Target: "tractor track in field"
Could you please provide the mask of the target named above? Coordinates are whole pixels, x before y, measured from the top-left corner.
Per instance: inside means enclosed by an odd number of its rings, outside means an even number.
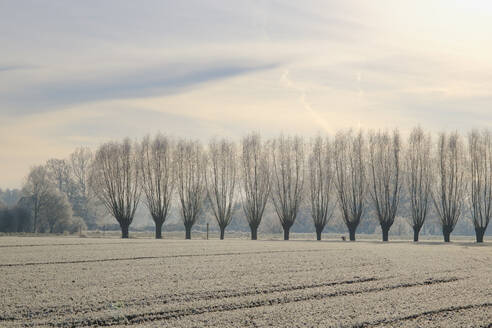
[[[287,274],[291,273],[292,274],[305,273],[322,272],[327,270],[326,265],[321,267],[316,267],[305,269],[301,269],[297,268],[295,269],[277,270],[273,269],[265,270],[259,271],[261,270],[249,271],[250,272],[244,271],[236,271],[230,273],[235,273],[241,276],[247,276],[253,274],[256,276],[259,276],[273,274]],[[377,267],[379,264],[367,263],[362,263],[356,266],[352,265],[339,265],[338,268],[349,268],[354,269],[352,268],[373,267]],[[209,277],[200,278],[194,279],[196,281],[209,281],[212,279]]]
[[[64,243],[34,244],[28,244],[6,245],[0,245],[0,248],[21,248],[28,247],[26,248],[35,247],[46,247],[67,246],[87,246],[108,245],[116,245],[121,246],[121,244],[117,242],[102,242],[100,243]],[[136,245],[149,244],[146,242],[134,242],[127,244],[128,245]]]
[[[452,306],[444,308],[422,312],[400,317],[388,319],[383,319],[375,321],[368,322],[364,322],[349,326],[347,327],[354,328],[368,328],[397,323],[399,322],[412,320],[427,316],[437,315],[464,310],[468,310],[492,307],[492,303],[480,303],[478,304],[471,304],[456,306]],[[492,327],[492,322],[491,322],[481,327]]]
[[[406,283],[400,283],[386,286],[367,288],[359,290],[346,290],[330,292],[317,292],[307,295],[291,295],[279,296],[271,298],[246,302],[239,302],[172,310],[157,311],[131,314],[124,315],[77,320],[69,320],[57,322],[48,322],[41,324],[56,327],[72,327],[95,326],[111,326],[123,324],[127,325],[132,324],[138,324],[146,322],[171,320],[206,313],[216,313],[269,306],[314,300],[319,300],[328,298],[355,295],[367,293],[374,293],[404,288],[408,288],[454,282],[461,279],[454,277],[443,279],[429,279],[422,281]],[[280,292],[285,292],[285,290],[276,290],[269,293]],[[212,298],[217,298],[217,295],[213,295]],[[305,289],[310,287],[297,288],[300,289]],[[236,296],[241,298],[241,295]],[[358,282],[354,281],[352,284]],[[320,288],[315,286],[313,288]]]
[[[117,300],[107,301],[89,305],[82,308],[75,308],[64,306],[46,307],[39,309],[22,312],[22,309],[16,310],[21,316],[15,318],[11,317],[8,321],[17,320],[48,317],[52,315],[65,315],[100,311],[110,309],[112,304],[123,303],[125,307],[155,304],[185,303],[199,301],[205,301],[219,298],[224,299],[257,295],[266,295],[281,292],[288,292],[316,288],[328,287],[342,285],[350,285],[360,283],[371,282],[389,279],[389,277],[384,278],[369,277],[365,278],[360,278],[338,281],[333,281],[310,284],[302,284],[286,286],[282,285],[257,287],[244,289],[239,291],[230,289],[228,290],[212,290],[193,292],[182,294],[165,294],[152,297],[123,300]]]
[[[336,251],[336,249],[330,250],[309,249],[305,250],[277,250],[265,251],[243,252],[225,252],[221,253],[199,254],[181,254],[158,256],[142,256],[118,258],[95,259],[85,260],[58,261],[40,262],[11,263],[6,263],[0,264],[0,267],[18,267],[42,265],[54,265],[73,264],[96,263],[103,262],[126,261],[146,260],[153,259],[183,258],[202,257],[225,256],[234,256],[247,255],[264,254],[287,253],[291,254],[294,253],[310,253],[319,252]]]

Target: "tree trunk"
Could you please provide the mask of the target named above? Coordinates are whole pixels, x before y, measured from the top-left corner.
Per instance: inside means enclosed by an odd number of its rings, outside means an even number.
[[[250,226],[251,232],[251,240],[257,240],[257,229],[259,228]]]
[[[355,235],[355,233],[356,229],[354,228],[349,228],[349,235],[350,241],[354,241],[356,240]]]
[[[128,239],[129,237],[129,224],[123,223],[121,224],[120,224],[122,232],[122,238],[124,239]]]
[[[185,226],[185,231],[186,229],[185,235],[185,239],[190,240],[191,238],[191,226]]]
[[[416,242],[418,242],[419,238],[420,227],[419,229],[419,227],[415,227],[413,228],[414,232],[414,237],[413,241]]]
[[[483,243],[484,234],[486,229],[481,227],[477,227],[475,228],[476,236],[476,242],[479,243]]]
[[[290,227],[284,227],[284,240],[289,240],[289,233]]]
[[[223,240],[224,238],[225,231],[225,227],[220,227],[220,240]]]
[[[36,233],[37,227],[37,214],[35,213],[33,217],[33,228],[32,232],[35,233]]]
[[[450,234],[451,232],[449,228],[445,227],[443,227],[443,230],[444,242],[450,242]]]
[[[162,239],[162,230],[163,222],[161,221],[155,221],[155,238],[158,239]]]
[[[388,240],[389,227],[382,227],[382,238],[383,242],[387,242]]]
[[[319,227],[316,228],[316,232],[317,240],[319,241],[321,240],[321,236],[323,228]]]

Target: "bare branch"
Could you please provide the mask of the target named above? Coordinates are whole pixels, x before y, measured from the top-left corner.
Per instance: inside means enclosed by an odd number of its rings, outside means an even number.
[[[23,194],[31,207],[33,219],[33,232],[38,232],[39,224],[41,213],[48,205],[48,200],[52,189],[56,188],[53,183],[47,170],[44,166],[36,166],[31,169],[27,177],[26,182],[23,188]]]
[[[356,134],[351,130],[337,133],[335,140],[334,154],[335,160],[335,171],[336,175],[335,184],[338,198],[338,202],[343,219],[350,233],[350,240],[355,241],[355,233],[365,209],[365,194],[367,189],[366,174],[366,162],[365,164],[366,148],[364,138],[361,130]]]
[[[442,224],[443,233],[445,242],[449,242],[449,237],[461,215],[465,199],[464,199],[467,189],[467,181],[465,175],[466,160],[462,142],[459,133],[455,132],[448,135],[445,133],[441,133],[438,140],[436,164],[436,171],[437,179],[432,192],[432,196],[436,211],[438,214]]]
[[[236,182],[236,178],[237,154],[235,144],[224,139],[219,141],[212,139],[209,144],[209,164],[206,172],[208,195],[212,210],[220,229],[220,239],[224,239],[224,233],[225,229],[230,223],[232,219],[234,200],[235,202]]]
[[[140,179],[135,148],[128,138],[122,142],[109,142],[100,146],[95,155],[91,169],[90,186],[94,192],[101,201],[118,222],[122,230],[122,238],[128,238],[128,229],[133,220],[140,198]]]
[[[242,181],[242,191],[243,209],[251,230],[251,240],[257,240],[257,231],[262,219],[263,215],[270,193],[270,181],[271,167],[269,159],[269,155],[267,151],[269,145],[262,145],[260,134],[252,134],[243,138],[242,143],[241,165]]]
[[[304,150],[304,145],[302,137],[287,137],[282,136],[273,140],[271,153],[272,155],[272,190],[271,197],[277,214],[284,231],[284,239],[289,240],[289,231],[294,223],[301,204],[304,190],[305,167]]]
[[[162,238],[162,226],[166,219],[170,209],[175,182],[173,160],[173,154],[174,142],[169,138],[160,134],[155,136],[153,140],[146,136],[141,143],[139,151],[139,162],[142,181],[142,187],[145,197],[145,202],[155,223],[155,238],[158,239]]]
[[[470,161],[469,165],[471,176],[471,188],[470,207],[476,234],[476,242],[483,242],[483,237],[492,216],[492,137],[490,131],[486,130],[480,131],[474,130],[468,135]]]
[[[202,210],[204,201],[206,197],[207,192],[206,188],[205,173],[207,162],[206,154],[204,152],[202,146],[199,142],[195,141],[180,140],[177,144],[175,160],[176,160],[176,177],[177,187],[181,208],[181,214],[186,231],[186,239],[191,239],[191,228],[197,222]]]
[[[431,189],[433,181],[433,174],[431,160],[431,135],[425,133],[422,128],[418,127],[413,129],[409,137],[407,148],[405,152],[405,170],[406,184],[410,200],[412,225],[414,232],[414,241],[418,241],[419,233],[426,219],[429,209],[431,193]]]
[[[331,198],[334,171],[332,157],[332,146],[329,139],[318,136],[312,142],[308,161],[309,177],[309,184],[311,212],[317,235],[317,240],[321,240],[321,233],[333,214],[332,197]]]
[[[369,158],[370,194],[382,231],[383,237],[383,241],[388,241],[388,232],[394,222],[399,204],[401,189],[400,166],[400,155],[401,145],[399,131],[395,130],[392,136],[385,132],[370,133],[369,138]]]

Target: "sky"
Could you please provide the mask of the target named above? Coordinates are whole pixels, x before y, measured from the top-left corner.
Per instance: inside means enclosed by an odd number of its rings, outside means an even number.
[[[214,136],[237,139],[251,131],[258,131],[268,138],[282,133],[310,136],[321,132],[331,134],[344,128],[391,129],[397,127],[405,133],[417,124],[433,132],[457,130],[465,134],[470,128],[492,128],[492,2],[484,0],[455,1],[451,0],[419,1],[388,0],[374,1],[342,1],[182,0],[134,0],[52,0],[48,1],[0,0],[0,188],[19,188],[31,166],[44,163],[48,158],[66,158],[78,146],[95,148],[103,142],[128,137],[136,140],[147,134],[162,133],[205,141]]]

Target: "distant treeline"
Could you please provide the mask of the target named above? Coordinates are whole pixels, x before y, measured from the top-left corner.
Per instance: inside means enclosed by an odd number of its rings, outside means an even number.
[[[180,216],[186,239],[191,238],[192,228],[206,217],[213,217],[222,239],[227,227],[237,230],[250,229],[252,239],[256,239],[259,231],[282,232],[287,240],[291,231],[304,232],[315,231],[319,240],[323,231],[348,231],[350,240],[355,240],[356,232],[381,233],[383,241],[387,241],[391,229],[403,233],[413,232],[415,242],[423,228],[424,233],[442,233],[445,241],[450,241],[450,233],[475,234],[478,242],[482,241],[492,214],[492,133],[487,130],[472,130],[465,138],[457,133],[441,133],[436,137],[420,128],[415,128],[404,141],[398,130],[365,132],[352,130],[341,131],[332,137],[320,135],[308,140],[300,136],[279,136],[265,141],[258,133],[248,134],[237,143],[227,139],[211,139],[205,147],[200,141],[160,135],[133,142],[128,139],[104,143],[93,153],[89,148],[78,148],[67,160],[51,159],[44,165],[32,167],[22,191],[8,190],[0,193],[0,231],[59,232],[101,228],[99,217],[109,214],[115,218],[123,238],[127,238],[139,204],[143,203],[154,221],[156,238],[161,238],[162,227],[172,212]]]

